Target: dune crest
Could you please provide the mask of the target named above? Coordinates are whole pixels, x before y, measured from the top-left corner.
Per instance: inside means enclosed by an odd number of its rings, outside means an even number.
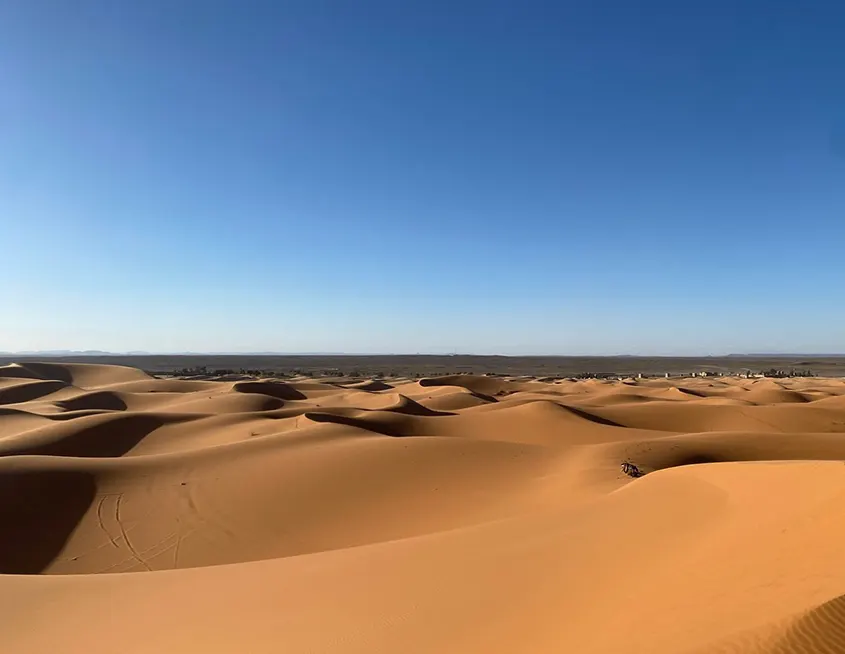
[[[413,380],[210,380],[156,379],[130,367],[28,362],[0,367],[0,625],[8,651],[109,653],[115,651],[278,652],[638,652],[651,654],[687,652],[845,652],[845,548],[845,381],[834,379],[535,380],[463,375]]]

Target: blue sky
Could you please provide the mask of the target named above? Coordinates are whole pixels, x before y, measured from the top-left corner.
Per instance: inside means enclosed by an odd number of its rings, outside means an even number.
[[[568,2],[505,1],[201,1],[34,0],[0,3],[0,239],[2,251],[0,350],[63,348],[120,350],[701,354],[752,351],[845,352],[845,4],[840,2],[612,0]]]

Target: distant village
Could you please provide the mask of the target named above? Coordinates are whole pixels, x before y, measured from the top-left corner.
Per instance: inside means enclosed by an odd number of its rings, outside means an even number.
[[[260,369],[210,369],[206,366],[195,366],[173,370],[168,376],[219,380],[226,381],[249,378],[295,378],[299,377],[322,378],[412,378],[437,377],[472,374],[465,371],[446,371],[409,374],[394,372],[363,370],[353,370],[346,372],[336,369],[293,369],[284,371]],[[542,378],[547,381],[568,379],[573,380],[601,379],[608,380],[690,378],[738,377],[743,378],[780,378],[815,377],[814,371],[807,369],[781,369],[771,368],[759,371],[744,370],[727,372],[719,371],[706,371],[622,374],[617,372],[585,372],[572,375],[555,376],[546,374]],[[520,376],[487,372],[480,375],[495,377],[515,377]]]
[[[771,368],[757,372],[746,370],[732,372],[710,371],[695,371],[687,373],[665,373],[661,374],[649,373],[638,373],[632,377],[637,379],[656,378],[684,378],[709,377],[769,378],[815,377],[814,373],[810,370],[792,369],[788,370]],[[573,378],[580,379],[630,379],[632,375],[620,375],[616,373],[581,373]]]

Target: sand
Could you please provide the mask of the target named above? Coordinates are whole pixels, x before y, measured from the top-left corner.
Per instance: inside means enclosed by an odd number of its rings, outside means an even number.
[[[845,652],[845,381],[833,379],[698,379],[542,382],[473,376],[381,381],[268,380],[198,381],[153,378],[131,367],[79,364],[29,363],[0,367],[0,626],[5,652],[123,652],[554,653]],[[621,470],[628,461],[647,474],[633,479]]]

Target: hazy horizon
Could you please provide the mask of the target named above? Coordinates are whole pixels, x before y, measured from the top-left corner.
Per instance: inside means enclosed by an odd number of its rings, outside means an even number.
[[[279,2],[129,3],[44,1],[0,6],[0,211],[6,271],[1,296],[9,309],[0,327],[1,350],[48,350],[58,343],[72,350],[436,352],[684,355],[694,353],[837,351],[842,350],[845,216],[845,4],[824,1],[807,8],[784,2],[675,3],[664,0],[552,3],[538,2]]]
[[[480,357],[595,358],[696,358],[761,357],[845,357],[845,352],[763,352],[691,353],[670,355],[647,353],[618,353],[606,354],[586,353],[582,354],[533,352],[510,354],[503,354],[495,352],[476,353],[470,352],[438,352],[434,351],[402,352],[377,351],[369,352],[313,351],[294,352],[290,351],[140,351],[136,350],[124,351],[79,350],[49,349],[44,350],[0,351],[1,356],[28,356],[35,355],[51,357],[78,356],[78,357],[117,356],[123,357],[170,356],[292,356],[315,357],[319,356],[334,357],[375,357],[436,356]]]

